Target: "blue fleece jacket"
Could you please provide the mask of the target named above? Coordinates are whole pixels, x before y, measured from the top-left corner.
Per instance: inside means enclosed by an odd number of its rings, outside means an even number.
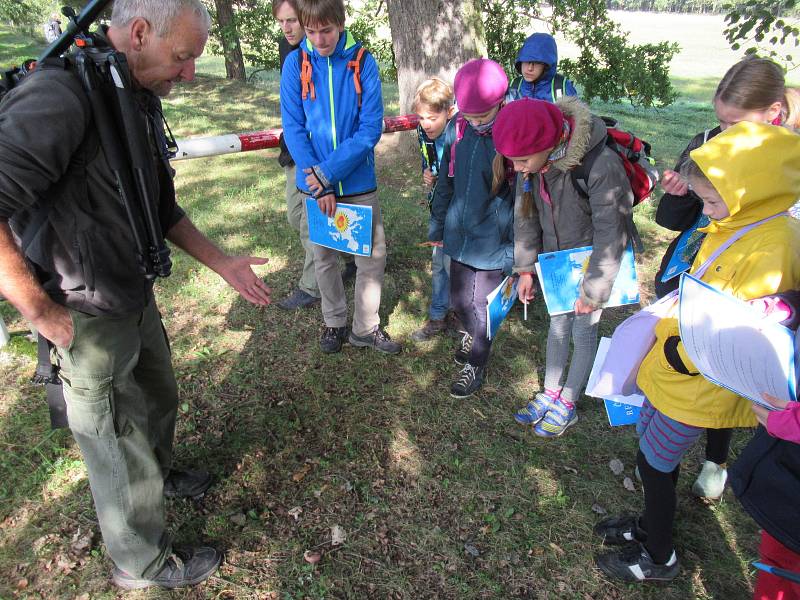
[[[339,198],[375,191],[377,185],[374,167],[374,147],[380,139],[383,125],[383,105],[378,66],[371,54],[365,53],[360,79],[362,88],[361,105],[359,110],[353,70],[347,66],[348,62],[355,59],[361,44],[354,39],[349,31],[344,31],[330,57],[321,57],[306,37],[300,47],[307,52],[312,68],[312,79],[316,98],[309,92],[306,99],[302,98],[301,72],[302,59],[300,49],[294,51],[286,58],[281,75],[280,94],[281,112],[285,141],[297,166],[296,185],[301,191],[308,193],[304,169],[315,167],[327,192],[332,192]]]
[[[558,91],[563,91],[563,95],[570,96],[578,96],[577,91],[572,81],[564,79],[563,90],[555,90],[553,84],[557,73],[558,55],[557,46],[555,40],[551,35],[544,33],[535,33],[526,39],[518,54],[515,65],[516,70],[521,73],[521,62],[538,62],[547,65],[546,69],[535,82],[528,82],[522,77],[515,78],[508,87],[507,101],[528,97],[553,102],[557,99]]]
[[[433,241],[444,241],[444,253],[453,259],[477,269],[490,270],[502,269],[510,274],[513,264],[513,190],[507,184],[496,197],[491,194],[493,176],[492,162],[496,154],[494,143],[491,136],[480,136],[466,123],[463,138],[456,144],[454,177],[448,177],[451,154],[451,146],[455,141],[458,115],[448,123],[444,134],[445,140],[438,177],[431,209],[428,240]]]

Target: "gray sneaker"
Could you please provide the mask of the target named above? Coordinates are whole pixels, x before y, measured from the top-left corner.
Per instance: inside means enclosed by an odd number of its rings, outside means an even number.
[[[173,549],[173,553],[168,557],[163,566],[151,579],[140,578],[132,576],[118,568],[113,569],[112,580],[119,587],[128,590],[152,587],[160,587],[170,589],[192,586],[204,581],[216,571],[222,562],[223,556],[221,552],[211,547],[196,547],[198,548]]]
[[[288,296],[276,304],[277,306],[285,310],[293,310],[303,308],[308,308],[319,304],[320,298],[313,296],[298,288],[297,288]]]
[[[402,345],[391,340],[390,336],[384,330],[379,327],[373,332],[365,336],[358,336],[351,332],[348,340],[351,345],[358,347],[368,347],[387,354],[399,354],[402,350]]]

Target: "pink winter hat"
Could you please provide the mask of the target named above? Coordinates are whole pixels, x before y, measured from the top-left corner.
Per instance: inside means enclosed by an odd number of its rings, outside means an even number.
[[[507,157],[524,157],[554,147],[560,142],[563,129],[564,117],[560,109],[554,104],[543,100],[524,98],[512,102],[503,107],[499,112],[492,129],[492,136],[497,152]]]
[[[471,60],[464,64],[457,72],[454,81],[454,92],[459,111],[469,114],[483,114],[502,102],[505,96],[508,86],[508,78],[501,65],[489,59],[481,58]]]

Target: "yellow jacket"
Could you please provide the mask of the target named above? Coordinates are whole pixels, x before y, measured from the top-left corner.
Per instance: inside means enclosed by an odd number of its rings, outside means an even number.
[[[690,155],[718,191],[731,213],[728,217],[715,221],[702,230],[706,235],[690,272],[696,270],[737,229],[788,209],[800,196],[800,136],[782,127],[742,122],[728,129],[694,151]],[[690,373],[698,373],[678,339],[679,331],[675,308],[672,316],[663,319],[656,325],[656,343],[642,363],[636,382],[654,406],[669,417],[689,425],[710,428],[753,426],[757,423],[747,400],[710,382],[701,375],[685,375],[675,370],[667,359],[667,354],[678,355]],[[727,249],[710,265],[702,279],[716,288],[743,300],[751,299],[800,287],[800,222],[790,217],[780,217],[752,229]]]

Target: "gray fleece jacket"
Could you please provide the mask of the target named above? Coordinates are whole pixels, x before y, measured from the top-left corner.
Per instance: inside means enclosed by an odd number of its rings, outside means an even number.
[[[581,289],[581,299],[598,306],[607,301],[620,266],[621,257],[629,239],[629,220],[632,213],[633,195],[621,159],[613,150],[606,148],[597,156],[588,177],[588,199],[576,190],[569,171],[577,167],[589,151],[606,141],[606,126],[601,119],[591,114],[587,106],[574,97],[566,97],[556,102],[564,114],[573,120],[574,125],[565,156],[554,162],[546,173],[533,175],[531,184],[535,208],[529,218],[522,213],[523,176],[517,178],[514,221],[514,272],[535,272],[535,264],[539,253],[592,245],[593,249]],[[544,201],[540,192],[540,180],[543,176],[553,206]]]

